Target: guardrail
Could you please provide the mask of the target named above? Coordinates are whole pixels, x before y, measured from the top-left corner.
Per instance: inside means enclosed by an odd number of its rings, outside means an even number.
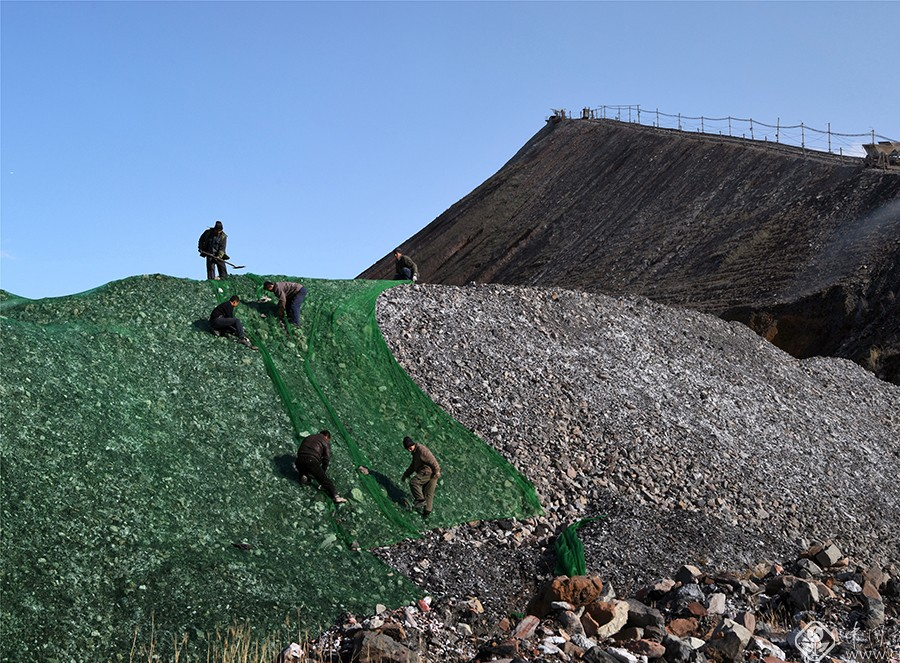
[[[876,139],[887,142],[898,142],[872,130],[866,133],[841,133],[832,131],[830,122],[824,130],[808,126],[804,123],[789,125],[781,124],[779,117],[774,125],[749,118],[693,116],[665,113],[658,109],[648,110],[638,105],[602,105],[596,108],[582,108],[581,119],[607,119],[687,132],[694,132],[774,143],[845,156],[866,157],[867,153],[863,146],[867,139],[872,144],[876,144]],[[553,109],[554,116],[563,119],[572,119],[572,114],[564,109]]]

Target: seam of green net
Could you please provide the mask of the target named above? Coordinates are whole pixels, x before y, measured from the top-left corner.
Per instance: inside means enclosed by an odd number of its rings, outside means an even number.
[[[348,310],[364,311],[370,328],[377,330],[368,337],[380,353],[387,357],[393,371],[401,375],[407,386],[427,400],[432,401],[400,367],[379,330],[376,317],[376,300],[383,291],[404,283],[389,281],[369,281],[367,287],[351,295],[331,311],[331,331],[333,338],[339,338],[338,321]],[[303,370],[311,386],[327,412],[332,425],[340,434],[355,466],[370,466],[369,460],[343,422],[316,377],[316,340],[322,327],[323,310],[319,309],[313,318],[307,338],[307,347],[303,362]],[[246,334],[259,349],[268,374],[272,380],[298,441],[303,430],[302,417],[292,403],[295,399],[269,351],[264,340],[247,327]],[[357,477],[384,517],[411,537],[418,538],[422,533],[394,505],[372,476],[358,472]],[[495,460],[521,492],[525,504],[531,512],[540,514],[543,510],[534,487],[492,447],[482,442],[484,453]],[[232,289],[227,281],[212,281],[211,285],[219,302],[229,298]],[[337,534],[349,545],[354,537],[334,519],[334,509],[331,505],[332,522]],[[261,291],[263,278],[249,273],[246,277],[256,286],[258,296]],[[284,327],[289,338],[293,338],[297,332],[289,322],[283,319]]]
[[[367,466],[369,462],[351,434],[347,430],[315,376],[313,369],[315,354],[315,340],[322,312],[318,310],[309,331],[307,348],[303,364],[305,375],[325,408],[335,429],[339,431],[356,466]],[[300,439],[302,428],[296,408],[291,406],[292,394],[276,365],[262,338],[255,337],[250,330],[246,330],[247,335],[258,347],[268,374],[272,380],[298,440]],[[395,508],[371,476],[360,474],[361,482],[384,516],[391,522],[413,537],[420,537],[419,530]],[[345,544],[350,545],[353,539],[352,535],[334,519],[334,505],[330,506],[332,525]],[[360,300],[372,299],[371,289],[348,299],[346,303],[336,310],[340,310]],[[222,288],[223,292],[219,297],[218,288],[215,288],[218,302],[223,301],[229,297],[229,288]],[[292,325],[283,319],[289,338],[296,333]],[[263,280],[255,275],[247,275],[260,288]],[[373,288],[377,291],[375,297],[386,288]],[[336,329],[333,321],[332,330]]]

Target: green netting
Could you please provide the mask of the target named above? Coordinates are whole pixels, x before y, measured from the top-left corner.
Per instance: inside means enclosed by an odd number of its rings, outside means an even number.
[[[582,576],[586,574],[586,562],[583,545],[576,531],[583,525],[606,516],[597,516],[579,520],[568,527],[559,535],[555,543],[556,559],[555,571],[556,575],[577,576]]]
[[[488,447],[431,403],[394,362],[374,322],[374,300],[391,282],[304,280],[309,292],[299,331],[285,329],[275,317],[273,304],[256,302],[263,278],[248,275],[214,283],[150,276],[126,279],[77,296],[31,301],[2,293],[0,326],[2,470],[2,566],[0,587],[0,658],[13,661],[35,656],[91,661],[128,655],[136,627],[139,645],[146,642],[152,621],[161,647],[184,631],[202,647],[205,635],[236,620],[249,622],[259,635],[275,633],[284,640],[321,629],[343,611],[371,612],[375,604],[400,605],[417,596],[417,588],[364,550],[418,534],[423,523],[398,503],[408,489],[399,480],[410,458],[399,442],[407,434],[427,444],[441,460],[444,477],[437,491],[433,527],[482,518],[521,516],[540,510],[533,488]],[[337,509],[319,492],[296,483],[291,465],[300,438],[325,426],[334,432],[331,476],[351,502]],[[246,301],[238,311],[260,352],[208,334],[206,320],[212,307],[234,291]],[[355,553],[347,544],[353,539],[364,549]],[[360,464],[371,469],[367,476],[355,470]]]

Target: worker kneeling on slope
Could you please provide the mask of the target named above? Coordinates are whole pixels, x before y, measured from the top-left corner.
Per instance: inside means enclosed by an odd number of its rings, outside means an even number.
[[[223,302],[213,309],[210,315],[209,322],[213,334],[217,336],[230,333],[235,335],[240,343],[252,349],[257,349],[250,341],[247,337],[242,323],[235,315],[235,310],[240,302],[239,296],[234,295],[228,300]]]

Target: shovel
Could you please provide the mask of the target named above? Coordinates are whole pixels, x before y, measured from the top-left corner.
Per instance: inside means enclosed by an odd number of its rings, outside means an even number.
[[[228,265],[235,269],[241,269],[245,267],[244,265],[236,265],[226,260],[222,260]],[[214,258],[216,257],[212,254],[204,251],[200,251],[201,255],[208,257],[212,257]]]

